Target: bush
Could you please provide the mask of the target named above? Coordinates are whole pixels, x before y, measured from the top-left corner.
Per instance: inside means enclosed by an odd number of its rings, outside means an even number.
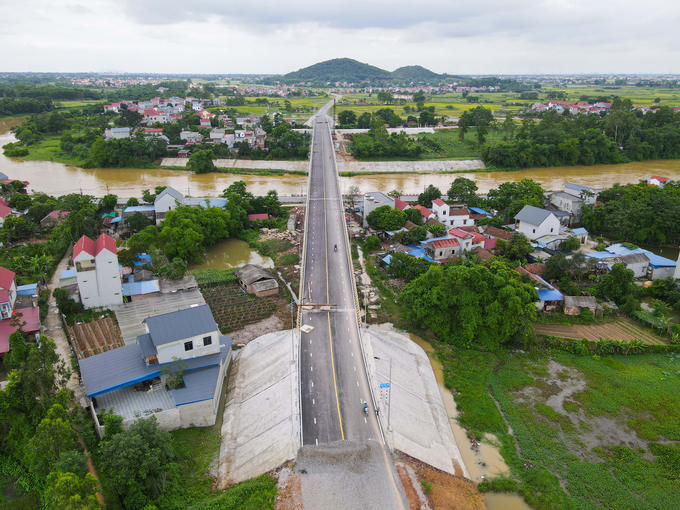
[[[378,249],[380,246],[380,239],[376,236],[370,236],[366,238],[363,244],[363,249],[364,253],[368,254],[368,252]]]
[[[601,242],[596,245],[596,250],[599,251],[604,251],[606,247],[606,245],[602,242]]]
[[[428,495],[431,494],[432,490],[432,486],[431,483],[425,480],[421,481],[421,483],[423,490],[423,492]]]
[[[595,321],[595,316],[591,310],[587,308],[583,308],[581,311],[581,317],[585,323],[591,323]]]
[[[70,315],[82,313],[84,310],[84,306],[70,298],[68,292],[64,289],[58,288],[53,291],[53,295],[56,301],[58,307],[62,314],[66,315]]]
[[[278,264],[276,265],[282,266],[294,264],[297,264],[300,260],[298,255],[296,254],[285,254],[278,258]]]

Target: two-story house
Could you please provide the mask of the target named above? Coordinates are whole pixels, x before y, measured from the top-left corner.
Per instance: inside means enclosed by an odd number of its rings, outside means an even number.
[[[550,197],[550,203],[558,209],[569,214],[568,224],[580,221],[582,213],[583,200],[580,198],[565,192],[555,192]]]
[[[459,256],[461,252],[461,246],[459,242],[456,238],[448,238],[444,239],[437,239],[426,242],[425,247],[425,254],[435,261],[439,262],[453,258],[455,258]]]
[[[573,183],[567,183],[564,187],[564,192],[575,197],[582,199],[584,204],[588,206],[593,206],[596,202],[598,194],[593,187]]]
[[[24,333],[33,333],[37,335],[40,330],[40,309],[37,305],[37,296],[35,301],[29,299],[29,304],[25,307],[17,301],[17,296],[22,295],[22,289],[30,289],[28,295],[34,295],[36,284],[17,287],[15,279],[15,273],[3,267],[0,267],[0,358],[10,349],[9,336],[21,326]],[[18,314],[22,314],[20,318]]]
[[[72,258],[76,269],[76,278],[81,301],[86,308],[105,307],[115,306],[123,302],[123,295],[115,240],[106,234],[101,234],[95,242],[87,236],[82,236],[74,246]]]
[[[170,430],[192,426],[211,426],[215,424],[222,385],[231,359],[231,338],[221,335],[208,305],[200,305],[148,318],[144,322],[147,333],[138,336],[137,343],[132,344],[79,360],[83,383],[98,433],[102,434],[103,428],[98,419],[96,408],[110,410],[123,417],[125,428],[141,417],[155,416],[159,427]]]
[[[551,212],[531,205],[526,205],[515,217],[515,226],[518,231],[526,235],[529,239],[534,240],[547,235],[559,235],[560,222],[556,216]]]
[[[184,196],[180,192],[169,186],[168,186],[155,198],[154,203],[155,217],[157,222],[164,220],[167,212],[177,208],[177,202],[182,205]]]

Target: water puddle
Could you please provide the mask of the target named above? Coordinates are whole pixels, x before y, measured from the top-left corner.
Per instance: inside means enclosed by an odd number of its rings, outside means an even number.
[[[253,264],[268,268],[275,267],[271,258],[263,256],[253,249],[249,247],[247,242],[237,239],[224,239],[207,248],[206,252],[203,256],[204,263],[190,262],[187,266],[188,270],[201,269],[223,269],[236,268],[246,264]]]
[[[498,449],[494,444],[499,444],[497,438],[491,434],[486,434],[483,442],[472,445],[465,432],[456,419],[458,415],[455,401],[451,392],[444,386],[444,379],[443,366],[432,355],[435,351],[433,345],[416,335],[399,331],[403,334],[407,334],[412,340],[425,350],[428,354],[449,419],[450,426],[464,462],[472,480],[478,483],[487,478],[495,477],[505,473],[509,473],[509,469]],[[512,494],[487,494],[484,499],[487,510],[532,510],[519,495]],[[395,330],[391,324],[381,324],[379,328]]]

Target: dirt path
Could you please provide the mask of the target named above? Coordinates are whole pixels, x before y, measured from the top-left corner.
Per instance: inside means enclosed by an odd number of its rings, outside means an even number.
[[[613,340],[630,341],[637,339],[641,340],[648,344],[665,344],[663,338],[646,330],[630,320],[625,318],[614,323],[595,325],[558,325],[534,324],[535,334],[555,336],[565,338],[579,339],[586,338],[592,341],[609,338]]]
[[[67,388],[73,390],[78,403],[85,395],[84,387],[79,385],[79,378],[77,372],[73,371],[71,367],[71,349],[62,326],[58,308],[57,309],[56,302],[52,296],[52,292],[59,287],[60,274],[68,267],[70,248],[66,255],[59,263],[54,273],[47,286],[50,292],[50,296],[48,300],[49,307],[47,316],[42,326],[44,334],[54,340],[56,347],[56,351],[67,367],[72,370],[71,377],[67,384]]]

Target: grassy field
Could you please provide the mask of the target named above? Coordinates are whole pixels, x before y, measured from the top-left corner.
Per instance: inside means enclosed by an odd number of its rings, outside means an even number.
[[[460,351],[444,345],[437,345],[437,356],[444,365],[446,385],[454,390],[461,415],[460,423],[479,439],[486,433],[494,434],[502,443],[501,452],[511,469],[511,478],[484,482],[480,488],[494,490],[517,490],[534,509],[665,509],[675,507],[680,497],[680,449],[676,442],[680,440],[680,396],[677,391],[680,380],[680,355],[660,355],[580,357],[560,352],[547,353],[536,351],[494,354],[474,351]]]
[[[52,161],[75,166],[83,164],[84,161],[79,159],[68,156],[61,151],[60,144],[60,136],[54,136],[52,137],[47,137],[40,142],[36,144],[28,146],[29,154],[21,159],[27,161]]]

